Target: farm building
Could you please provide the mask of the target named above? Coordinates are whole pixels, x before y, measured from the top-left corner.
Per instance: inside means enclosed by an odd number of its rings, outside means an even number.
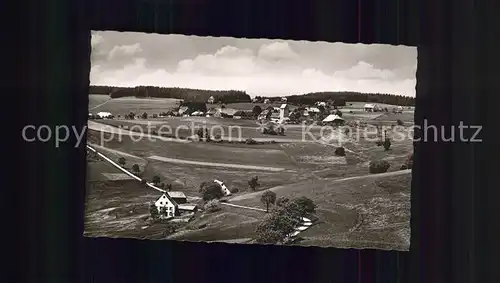
[[[321,121],[326,124],[339,125],[343,125],[344,123],[344,119],[339,116],[335,114],[331,114],[327,117]]]
[[[213,108],[209,109],[206,113],[206,116],[209,117],[215,116],[217,113],[217,109]]]
[[[155,203],[155,205],[159,212],[164,208],[166,209],[167,213],[167,217],[173,217],[175,216],[177,212],[178,204],[166,194],[163,194]]]
[[[265,98],[267,99],[264,100],[264,104],[269,104],[270,103],[270,99]]]
[[[207,103],[212,104],[216,101],[215,100],[213,96],[210,96],[207,102]]]
[[[327,102],[319,101],[315,103],[315,106],[320,107],[320,106],[325,107],[326,107],[327,104],[325,103]]]
[[[214,180],[214,182],[220,185],[223,193],[225,197],[226,196],[230,196],[231,194],[231,193],[224,183],[223,182],[218,180]]]
[[[364,106],[364,110],[367,112],[374,112],[375,106],[372,104],[365,104]]]
[[[195,204],[179,204],[178,206],[178,210],[193,212],[196,211],[197,207]]]
[[[179,108],[178,113],[180,115],[184,115],[189,109],[187,106],[183,106]]]
[[[282,97],[281,100],[281,102],[286,103],[287,102],[287,98],[286,97]]]
[[[253,112],[251,111],[238,110],[233,114],[233,118],[236,119],[242,119],[249,118],[253,117]]]
[[[204,114],[204,112],[200,111],[195,111],[191,113],[191,116],[203,116]]]
[[[282,120],[283,120],[287,117],[288,117],[290,113],[290,109],[288,105],[289,104],[282,104],[280,107],[279,113],[280,113],[279,119]]]
[[[178,204],[184,204],[187,202],[187,198],[185,194],[183,192],[177,191],[170,191],[172,192],[167,192],[169,197],[173,200]]]
[[[98,112],[96,115],[100,118],[102,119],[107,118],[111,118],[114,116],[109,112]]]
[[[273,112],[269,109],[266,109],[262,111],[259,115],[257,119],[260,120],[266,120],[270,119],[270,117],[272,113]]]
[[[218,117],[231,118],[232,118],[237,111],[236,109],[228,108],[219,108],[214,116]]]

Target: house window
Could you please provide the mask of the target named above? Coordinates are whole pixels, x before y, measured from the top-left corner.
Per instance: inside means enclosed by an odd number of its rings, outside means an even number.
[[[163,202],[160,202],[160,205],[163,205]]]

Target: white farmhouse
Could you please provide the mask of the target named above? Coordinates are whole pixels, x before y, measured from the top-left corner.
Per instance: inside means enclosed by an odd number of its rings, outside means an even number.
[[[177,206],[178,206],[176,202],[170,198],[167,194],[163,194],[155,203],[155,205],[157,208],[159,213],[161,213],[162,208],[166,208],[167,214],[166,216],[169,218],[174,217],[176,214]]]
[[[209,104],[213,104],[215,101],[214,97],[212,96],[210,96],[207,102]]]
[[[112,116],[113,115],[109,112],[98,112],[96,115],[103,119],[106,118],[111,118]]]
[[[226,196],[230,196],[231,194],[230,190],[229,190],[223,182],[218,180],[214,180],[214,182],[221,186],[222,191],[225,197]]]
[[[364,110],[367,112],[374,112],[375,106],[376,105],[370,104],[365,104],[364,106]]]

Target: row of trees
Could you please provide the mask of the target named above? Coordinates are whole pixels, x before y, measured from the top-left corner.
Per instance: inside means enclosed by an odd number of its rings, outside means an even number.
[[[173,98],[177,99],[181,99],[185,101],[190,101],[207,102],[210,97],[213,96],[215,101],[224,103],[251,102],[250,96],[246,92],[237,90],[209,90],[180,88],[176,88],[149,86],[125,87],[101,86],[89,86],[89,94],[109,94],[111,98],[128,97],[132,96],[137,97]]]
[[[288,96],[287,99],[288,103],[296,104],[300,104],[311,105],[318,101],[323,101],[334,100],[334,104],[337,106],[345,106],[346,101],[360,102],[381,103],[394,105],[411,106],[415,106],[415,98],[411,97],[390,94],[372,93],[346,92],[316,92],[312,93],[307,93],[305,94]]]

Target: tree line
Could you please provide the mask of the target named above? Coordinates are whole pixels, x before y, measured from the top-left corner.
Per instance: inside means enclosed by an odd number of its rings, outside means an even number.
[[[380,103],[405,106],[415,106],[415,98],[397,95],[380,93],[365,93],[341,91],[343,92],[317,92],[286,96],[288,103],[299,105],[312,105],[318,101],[332,101],[332,104],[336,106],[345,106],[346,101],[355,102],[363,102]],[[269,97],[257,96],[255,101],[263,101],[268,98],[272,102],[278,102],[282,99],[279,97]]]
[[[181,99],[185,101],[200,102],[207,102],[210,97],[213,96],[215,103],[227,103],[250,102],[251,100],[250,96],[245,91],[233,90],[210,90],[194,89],[171,87],[141,86],[133,87],[123,87],[101,86],[89,86],[89,94],[108,94],[111,98],[128,97],[136,97],[145,98],[149,97],[160,98],[168,98]]]

